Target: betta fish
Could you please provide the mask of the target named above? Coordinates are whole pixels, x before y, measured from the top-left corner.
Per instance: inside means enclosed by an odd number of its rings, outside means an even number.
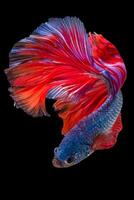
[[[64,137],[58,147],[54,149],[54,157],[52,162],[54,167],[61,168],[72,166],[80,162],[97,150],[107,149],[113,147],[117,140],[118,134],[122,129],[121,112],[123,101],[121,89],[126,79],[126,69],[122,58],[115,46],[100,34],[92,33],[87,34],[83,23],[76,17],[67,17],[63,18],[50,18],[47,22],[40,25],[30,36],[23,39],[14,45],[9,55],[9,68],[5,70],[9,82],[11,86],[9,90],[12,97],[17,107],[21,108],[28,114],[34,117],[43,116],[50,116],[46,109],[45,98],[56,100],[53,105],[54,109],[63,120],[63,124],[62,133]]]

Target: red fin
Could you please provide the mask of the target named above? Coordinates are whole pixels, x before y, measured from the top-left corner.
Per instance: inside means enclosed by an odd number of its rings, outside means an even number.
[[[119,133],[122,129],[122,126],[121,115],[120,113],[116,121],[111,129],[107,132],[103,134],[96,137],[94,142],[93,147],[92,145],[93,150],[97,150],[106,149],[110,148],[116,143],[117,137]]]
[[[124,69],[124,65],[117,51],[112,47],[112,56],[110,53],[108,46],[109,42],[98,35],[93,34],[88,39],[88,34],[87,34],[83,24],[77,17],[66,17],[63,19],[51,19],[37,28],[30,36],[20,41],[14,46],[9,55],[10,61],[10,68],[6,70],[7,77],[11,85],[11,95],[17,106],[23,109],[27,113],[33,116],[37,116],[46,115],[45,102],[46,97],[58,100],[54,105],[55,109],[60,110],[59,114],[63,120],[63,127],[62,134],[67,134],[69,130],[85,116],[90,114],[102,105],[107,98],[109,89],[105,79],[105,74],[107,75],[106,71],[108,71],[117,84],[122,84],[125,78]],[[112,64],[112,67],[107,65],[106,67],[104,62],[99,65],[100,58],[103,62],[108,61],[108,64]],[[118,58],[120,62],[119,66],[114,65]],[[109,75],[107,79],[109,79]]]
[[[99,34],[93,34],[89,33],[89,40],[91,44],[92,48],[92,52],[94,59],[95,65],[98,66],[101,70],[101,68],[110,74],[110,77],[108,77],[108,80],[111,76],[111,84],[115,94],[121,88],[126,78],[126,72],[125,65],[116,47],[109,41]],[[107,76],[104,77],[107,78]]]
[[[28,37],[18,42],[13,48],[10,53],[10,68],[6,70],[6,73],[11,85],[11,95],[17,106],[23,109],[27,113],[33,116],[40,116],[46,114],[45,103],[45,98],[50,98],[58,100],[54,105],[55,109],[60,110],[59,114],[63,121],[63,127],[62,134],[66,134],[81,118],[88,115],[98,108],[106,99],[108,95],[108,89],[105,82],[97,68],[94,67],[91,52],[91,48],[87,34],[83,24],[77,17],[66,17],[63,19],[51,19],[46,23],[43,24],[38,28]]]

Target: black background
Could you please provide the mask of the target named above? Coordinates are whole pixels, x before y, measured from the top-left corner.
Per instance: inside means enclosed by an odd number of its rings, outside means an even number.
[[[1,122],[2,149],[3,165],[3,175],[5,176],[4,180],[6,184],[12,185],[14,180],[16,182],[15,187],[22,182],[28,187],[32,184],[41,184],[41,187],[45,187],[45,182],[53,184],[55,181],[55,186],[59,187],[59,184],[63,185],[68,181],[70,186],[71,183],[76,181],[82,187],[83,184],[95,188],[102,185],[106,187],[114,179],[114,184],[120,181],[124,182],[124,177],[129,177],[129,170],[130,138],[131,133],[129,127],[130,109],[129,103],[130,95],[130,70],[129,56],[132,32],[130,24],[131,24],[131,18],[129,10],[131,6],[124,4],[111,1],[103,4],[95,1],[93,5],[87,1],[85,2],[70,3],[66,1],[58,2],[48,2],[44,1],[34,3],[20,2],[9,5],[1,6],[1,25],[0,60],[1,58],[0,64],[2,71],[0,80]],[[14,108],[12,99],[9,96],[8,89],[9,85],[3,72],[4,69],[8,67],[8,54],[14,44],[21,39],[27,36],[38,26],[50,17],[63,17],[66,16],[77,16],[82,20],[85,25],[87,31],[94,31],[101,34],[117,46],[125,62],[128,73],[128,78],[122,89],[124,98],[124,102],[122,111],[123,129],[119,135],[117,144],[111,149],[96,152],[87,159],[72,168],[64,169],[57,169],[52,166],[51,161],[53,157],[53,150],[60,142],[62,138],[61,133],[62,121],[53,110],[51,107],[53,102],[47,100],[47,109],[52,114],[51,118],[33,118],[25,114],[22,110]]]

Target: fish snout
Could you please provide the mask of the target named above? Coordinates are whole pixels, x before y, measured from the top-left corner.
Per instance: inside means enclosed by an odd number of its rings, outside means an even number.
[[[65,166],[65,165],[64,161],[61,161],[54,157],[52,161],[53,166],[57,168],[64,168]]]
[[[62,161],[58,159],[55,157],[54,157],[52,161],[53,166],[57,168],[66,168],[74,165],[74,163],[72,162],[70,163],[66,161]]]

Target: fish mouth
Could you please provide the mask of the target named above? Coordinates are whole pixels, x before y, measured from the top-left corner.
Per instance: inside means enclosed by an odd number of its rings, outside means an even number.
[[[57,168],[67,168],[73,166],[77,164],[83,160],[86,158],[79,160],[79,162],[74,162],[74,161],[70,163],[69,163],[66,161],[62,161],[57,158],[56,159],[55,155],[52,161],[53,166]],[[94,151],[93,148],[86,157],[90,156]]]
[[[52,161],[53,166],[57,168],[66,168],[71,166],[75,164],[73,163],[70,164],[65,161],[61,161],[54,157]]]

